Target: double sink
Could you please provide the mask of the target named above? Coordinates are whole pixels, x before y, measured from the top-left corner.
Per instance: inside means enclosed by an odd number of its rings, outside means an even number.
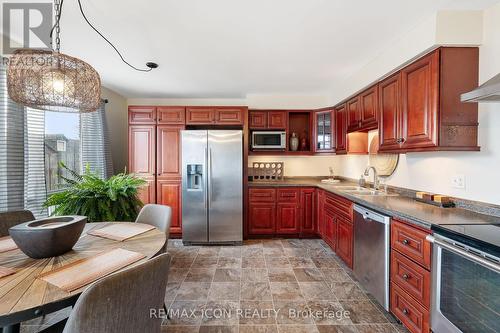
[[[335,188],[342,192],[346,192],[348,194],[363,196],[396,196],[399,194],[393,193],[389,193],[385,191],[368,188],[357,186],[335,186]]]

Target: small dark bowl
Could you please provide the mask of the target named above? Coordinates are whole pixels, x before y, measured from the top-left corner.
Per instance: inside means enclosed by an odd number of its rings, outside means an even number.
[[[52,217],[31,221],[14,226],[9,229],[9,233],[16,245],[27,255],[32,258],[38,259],[59,256],[71,250],[78,240],[82,232],[87,221],[86,216],[62,216],[58,217]]]

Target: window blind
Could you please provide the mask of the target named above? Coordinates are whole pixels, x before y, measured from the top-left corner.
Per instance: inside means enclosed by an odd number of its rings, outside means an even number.
[[[24,108],[11,100],[8,96],[7,90],[6,67],[1,63],[0,68],[0,211],[6,211],[26,209],[31,210],[36,217],[45,217],[48,213],[42,209],[46,196],[44,165],[44,115],[42,111]]]
[[[103,101],[100,107],[97,111],[89,113],[82,113],[80,117],[81,149],[82,167],[84,168],[88,165],[91,171],[95,172],[103,179],[112,176],[113,172],[113,168],[110,147],[109,135],[105,115],[105,104]]]

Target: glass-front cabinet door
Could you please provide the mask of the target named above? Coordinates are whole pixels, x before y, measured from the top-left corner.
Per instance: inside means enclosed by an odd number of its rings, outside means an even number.
[[[333,128],[333,121],[332,110],[316,112],[315,117],[315,130],[316,134],[315,139],[315,152],[335,152],[335,146]]]

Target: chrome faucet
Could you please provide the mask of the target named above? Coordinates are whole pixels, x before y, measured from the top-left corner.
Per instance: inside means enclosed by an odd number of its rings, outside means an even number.
[[[365,169],[364,174],[365,176],[369,176],[369,173],[370,169],[373,169],[373,173],[374,177],[373,186],[375,190],[378,190],[379,188],[379,181],[378,174],[376,168],[372,166],[369,166]]]

